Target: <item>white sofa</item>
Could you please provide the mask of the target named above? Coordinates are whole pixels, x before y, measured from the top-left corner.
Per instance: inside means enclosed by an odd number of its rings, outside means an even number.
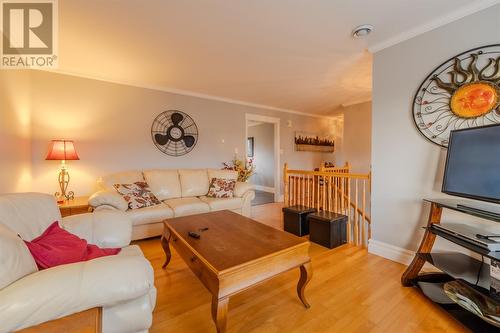
[[[132,240],[136,240],[161,235],[163,228],[162,221],[169,218],[209,212],[228,209],[249,217],[251,213],[251,201],[256,197],[252,185],[242,182],[236,182],[234,197],[219,199],[207,197],[210,182],[212,178],[232,179],[236,180],[238,175],[236,171],[212,169],[155,169],[157,170],[133,171],[117,173],[103,177],[98,180],[99,191],[93,194],[89,199],[89,204],[97,211],[109,209],[123,211],[133,222]],[[155,196],[163,203],[154,206],[137,209],[129,209],[126,201],[115,191],[113,184],[128,184],[146,180]]]
[[[0,332],[11,332],[52,320],[95,307],[103,307],[103,317],[102,328],[104,333],[126,333],[147,332],[152,322],[152,313],[156,299],[153,270],[138,246],[129,246],[131,238],[131,222],[127,215],[122,212],[102,211],[62,218],[53,196],[39,193],[21,193],[0,195]],[[40,235],[53,221],[58,221],[63,228],[94,244],[103,247],[121,247],[122,251],[118,255],[99,258],[85,262],[63,265],[39,271],[32,256],[22,240],[31,240]]]

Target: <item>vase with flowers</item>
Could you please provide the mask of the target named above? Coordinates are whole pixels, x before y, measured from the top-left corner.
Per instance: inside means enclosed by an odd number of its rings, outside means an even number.
[[[240,160],[235,156],[232,161],[228,162],[223,162],[223,170],[232,170],[238,172],[238,182],[247,182],[250,177],[255,173],[255,166],[253,163],[253,159],[249,159],[246,161]]]

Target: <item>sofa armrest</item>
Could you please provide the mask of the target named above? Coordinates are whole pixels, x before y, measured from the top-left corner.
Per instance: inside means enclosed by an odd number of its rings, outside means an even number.
[[[115,211],[124,212],[120,210],[113,206],[105,204],[106,205],[102,205],[95,207],[93,211],[95,212],[105,210],[110,211]]]
[[[153,271],[147,259],[139,255],[119,255],[98,258],[93,260],[58,266],[33,273],[18,280],[0,291],[0,332],[10,332],[35,325],[95,307],[104,306],[111,306],[133,300],[148,294],[154,287]]]
[[[101,210],[93,213],[82,214],[70,216],[63,218],[61,223],[64,229],[86,240],[91,244],[95,244],[101,247],[124,247],[130,244],[132,231],[132,222],[128,216],[124,212],[113,210]]]
[[[251,184],[244,182],[236,182],[235,188],[234,191],[234,196],[237,197],[243,197],[248,191],[252,191],[254,190],[254,186]]]
[[[116,192],[111,191],[107,190],[102,190],[97,192],[90,196],[89,201],[90,206],[97,208],[100,206],[105,205],[111,206],[121,211],[126,211],[128,208],[128,204],[124,198]]]

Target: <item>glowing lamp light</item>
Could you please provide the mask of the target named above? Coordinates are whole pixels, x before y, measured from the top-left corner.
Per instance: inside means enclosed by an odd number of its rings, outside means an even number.
[[[70,179],[69,173],[66,169],[65,161],[70,160],[78,160],[80,159],[76,151],[73,140],[52,140],[49,146],[47,155],[45,159],[48,160],[57,160],[61,161],[61,167],[58,179],[60,188],[60,192],[55,193],[58,202],[62,202],[65,200],[74,199],[74,192],[72,191],[67,192],[68,187]]]

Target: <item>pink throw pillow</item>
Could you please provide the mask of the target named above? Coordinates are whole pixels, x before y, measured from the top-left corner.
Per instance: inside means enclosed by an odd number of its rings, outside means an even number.
[[[57,221],[49,226],[40,236],[30,241],[24,241],[32,255],[37,265],[40,270],[60,265],[89,260],[104,256],[114,255],[120,252],[121,248],[100,248],[95,245],[89,244],[84,240],[75,235],[68,232],[60,227]]]

